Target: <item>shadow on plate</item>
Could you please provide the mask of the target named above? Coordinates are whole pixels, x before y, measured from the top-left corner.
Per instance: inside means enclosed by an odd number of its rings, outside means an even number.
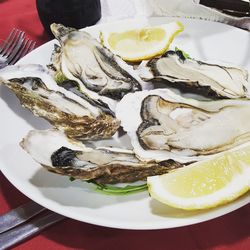
[[[222,208],[226,206],[229,204],[222,205],[214,208],[198,210],[193,211],[189,211],[181,209],[171,207],[160,202],[154,199],[151,199],[150,202],[150,207],[152,214],[162,217],[180,218],[184,218],[200,216],[206,216],[206,213],[213,213],[213,212],[217,213],[218,209],[224,209]],[[239,198],[237,199],[239,200],[243,200],[250,196],[248,191],[247,193]],[[233,203],[234,202],[230,203],[233,204]]]
[[[35,129],[46,129],[51,127],[51,126],[46,120],[35,116],[27,109],[21,106],[19,101],[18,99],[13,92],[10,91],[7,87],[1,86],[0,87],[0,96],[1,98],[16,115],[24,120],[31,126]]]
[[[147,192],[138,193],[125,196],[120,196],[108,195],[97,192],[94,185],[80,180],[70,181],[69,177],[47,172],[47,170],[41,168],[35,173],[29,181],[33,186],[37,187],[44,197],[64,206],[70,206],[92,208],[94,209],[119,203],[131,201],[137,201],[148,197]]]
[[[150,204],[151,212],[155,215],[162,217],[167,217],[180,218],[184,218],[196,216],[200,214],[204,213],[204,211],[187,211],[180,209],[174,208],[159,202],[157,200],[153,199],[151,199]]]

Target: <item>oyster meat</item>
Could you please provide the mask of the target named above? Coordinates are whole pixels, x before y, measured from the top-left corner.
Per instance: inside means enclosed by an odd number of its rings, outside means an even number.
[[[106,138],[110,137],[116,132],[119,127],[119,122],[107,105],[98,100],[92,100],[86,95],[77,90],[77,88],[74,83],[69,81],[64,83],[64,88],[58,86],[51,76],[49,75],[48,70],[40,65],[32,64],[28,65],[8,66],[0,71],[0,84],[2,83],[14,92],[19,99],[22,105],[32,111],[35,115],[40,116],[48,120],[52,125],[66,133],[70,137],[82,139],[89,139]],[[68,88],[72,88],[72,92],[65,90]]]
[[[135,157],[133,151],[123,149],[108,147],[91,148],[86,146],[80,142],[68,138],[61,132],[57,130],[34,131],[29,132],[27,136],[22,140],[21,145],[25,151],[29,153],[34,160],[50,171],[56,173],[73,177],[78,179],[95,181],[95,182],[104,184],[111,183],[133,182],[138,180],[142,180],[149,176],[167,173],[167,172],[178,167],[182,167],[183,165],[170,160],[157,163],[153,161],[149,162],[144,162]]]
[[[66,27],[60,24],[51,24],[51,30],[60,43],[61,47],[56,46],[52,59],[52,64],[50,67],[54,68],[56,72],[60,72],[68,79],[77,81],[81,90],[89,95],[93,100],[97,97],[111,107],[113,100],[119,100],[127,93],[141,90],[141,83],[143,82],[132,67],[125,62],[119,57],[115,55],[109,50],[103,46],[87,32],[81,31]]]
[[[234,98],[249,98],[250,94],[250,84],[248,80],[248,71],[242,68],[230,65],[215,64],[199,61],[192,59],[186,59],[183,55],[181,51],[167,51],[162,57],[153,59],[147,62],[142,63],[138,69],[139,74],[143,80],[163,80],[163,82],[177,88],[182,88],[191,90],[209,96],[214,96],[233,99]]]
[[[118,105],[116,114],[117,118],[121,120],[121,124],[130,137],[136,155],[142,160],[148,160],[153,159],[160,161],[170,159],[183,163],[201,160],[226,150],[230,149],[250,141],[250,101],[246,99],[242,100],[233,100],[229,99],[213,101],[200,101],[192,99],[187,99],[169,90],[163,89],[158,90],[144,91],[126,95]]]

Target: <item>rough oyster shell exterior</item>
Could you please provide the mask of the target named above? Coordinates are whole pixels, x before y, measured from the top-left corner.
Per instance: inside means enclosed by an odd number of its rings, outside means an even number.
[[[67,138],[62,132],[55,130],[34,131],[29,132],[27,136],[22,140],[21,145],[26,152],[30,154],[32,158],[48,170],[52,172],[84,180],[91,180],[97,183],[107,184],[108,183],[119,183],[134,182],[139,180],[143,180],[148,176],[163,174],[183,165],[170,160],[158,163],[154,161],[148,162],[141,161],[134,155],[133,151],[118,148],[108,147],[88,147],[78,141]]]
[[[0,83],[4,85],[13,91],[19,99],[22,106],[27,108],[37,116],[45,118],[54,126],[60,130],[64,131],[69,137],[81,139],[85,140],[88,139],[109,138],[116,132],[119,127],[119,122],[106,108],[102,109],[99,105],[99,103],[92,102],[86,98],[84,99],[68,91],[63,88],[59,87],[43,66],[39,65],[21,65],[17,66],[10,66],[0,71]]]

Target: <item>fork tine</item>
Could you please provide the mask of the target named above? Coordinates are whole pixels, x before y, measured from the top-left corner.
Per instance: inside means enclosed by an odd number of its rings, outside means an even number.
[[[16,29],[15,28],[13,29],[12,30],[9,34],[7,38],[4,40],[3,44],[0,48],[0,55],[2,52],[2,50],[3,52],[5,48],[9,43],[9,41],[13,34]]]
[[[13,60],[11,59],[15,58],[16,55],[18,58],[19,53],[20,55],[21,53],[24,49],[29,40],[27,39],[22,39],[17,45],[13,51],[12,51],[11,55],[7,58],[6,63],[9,64],[15,64],[10,62]]]
[[[22,32],[18,30],[18,33],[16,38],[12,44],[12,45],[11,47],[5,55],[7,57],[9,57],[13,50],[14,50],[15,46],[17,46],[19,43],[23,38],[25,34],[26,33],[22,31]]]
[[[23,52],[22,51],[21,57],[22,57],[27,54],[31,47],[32,43],[33,42],[34,43],[31,39],[29,42],[29,43]]]
[[[36,42],[34,40],[33,42],[29,49],[27,53],[28,53],[34,49],[36,44]]]
[[[6,46],[4,46],[4,48],[2,52],[0,53],[3,55],[8,51],[15,37],[18,30],[16,29],[14,29],[12,35],[10,36],[8,41],[6,41]]]
[[[25,44],[20,50],[18,53],[13,59],[10,63],[10,64],[14,64],[21,58],[29,52],[33,50],[35,46],[36,42],[35,42],[31,40],[27,40],[29,41],[28,45],[26,42]]]
[[[2,68],[6,66],[11,64],[15,64],[18,60],[34,49],[34,48],[36,44],[34,41],[25,38],[25,32],[14,28],[9,34],[7,38],[5,40],[1,48],[1,45],[0,48],[0,68]]]
[[[14,39],[15,41],[16,35],[18,32],[18,31],[16,28],[13,33],[13,34],[8,42],[7,46],[5,48],[1,54],[2,54],[2,56],[6,54],[6,51],[7,53],[13,43]]]

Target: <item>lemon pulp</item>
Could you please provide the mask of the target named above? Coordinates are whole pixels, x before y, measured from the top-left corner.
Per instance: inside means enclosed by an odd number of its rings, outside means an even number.
[[[152,58],[158,55],[162,54],[168,49],[170,44],[176,35],[184,29],[183,25],[179,22],[173,22],[164,25],[153,27],[149,27],[137,29],[126,30],[122,32],[108,32],[104,30],[100,34],[100,38],[104,46],[108,48],[114,53],[120,56],[125,60],[134,62]]]
[[[155,43],[159,42],[164,38],[166,31],[160,28],[146,28],[148,29],[134,30],[129,31],[122,33],[111,33],[108,39],[108,42],[113,49],[123,54],[130,53],[136,53],[145,51],[149,47],[151,47]]]
[[[227,152],[209,160],[204,161],[191,164],[190,165],[161,176],[157,176],[149,177],[148,180],[149,191],[152,197],[162,202],[171,206],[190,210],[208,208],[229,202],[237,198],[249,190],[250,186],[250,146],[237,150],[238,151]]]

